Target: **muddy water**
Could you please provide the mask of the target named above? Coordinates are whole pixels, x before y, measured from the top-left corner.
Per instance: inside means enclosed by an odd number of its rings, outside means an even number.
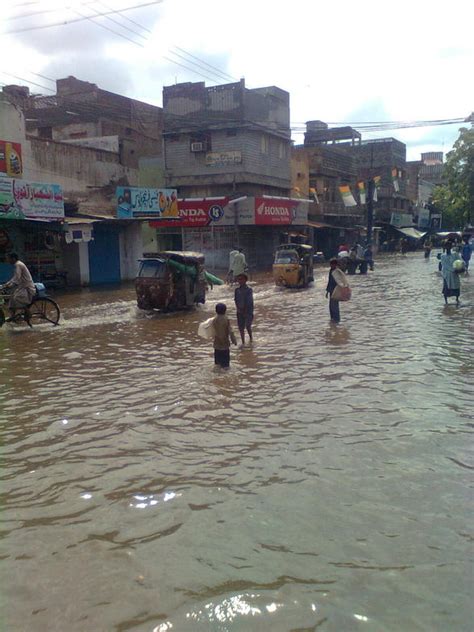
[[[133,289],[77,292],[58,297],[64,318],[60,328],[29,331],[4,327],[0,333],[2,524],[1,629],[7,632],[121,632],[307,630],[377,632],[471,630],[472,569],[468,556],[472,469],[472,360],[474,275],[463,280],[462,307],[444,307],[434,258],[428,263],[418,254],[385,258],[368,277],[352,277],[353,300],[341,307],[342,324],[330,327],[324,293],[326,270],[318,270],[315,285],[305,291],[277,291],[268,276],[254,279],[256,316],[254,349],[233,350],[230,372],[213,372],[211,346],[196,336],[198,322],[208,317],[217,299],[232,302],[229,288],[214,288],[205,307],[191,313],[147,318],[135,310]]]

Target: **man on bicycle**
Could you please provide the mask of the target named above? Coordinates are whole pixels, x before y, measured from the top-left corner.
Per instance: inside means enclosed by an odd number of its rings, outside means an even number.
[[[10,318],[7,321],[14,319],[17,310],[22,309],[26,309],[31,303],[36,293],[36,289],[31,275],[27,267],[18,257],[17,253],[10,253],[7,257],[8,262],[13,265],[15,269],[12,277],[7,283],[0,287],[5,288],[13,288],[9,303]]]

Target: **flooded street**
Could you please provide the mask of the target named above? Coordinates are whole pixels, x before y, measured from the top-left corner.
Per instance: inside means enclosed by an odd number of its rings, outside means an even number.
[[[63,313],[60,327],[33,330],[5,326],[0,332],[0,425],[2,444],[2,629],[6,632],[108,632],[307,631],[428,632],[472,629],[472,567],[469,557],[472,518],[473,340],[474,273],[462,278],[461,307],[444,306],[435,256],[427,263],[420,252],[383,258],[370,275],[350,277],[354,300],[341,305],[342,324],[330,326],[325,292],[327,267],[317,268],[315,285],[301,291],[276,290],[269,275],[252,279],[255,301],[255,347],[231,350],[231,370],[214,372],[211,344],[197,337],[198,323],[211,315],[218,299],[227,303],[236,328],[232,289],[215,287],[206,305],[192,312],[148,317],[136,310],[134,288],[78,291],[56,296]]]

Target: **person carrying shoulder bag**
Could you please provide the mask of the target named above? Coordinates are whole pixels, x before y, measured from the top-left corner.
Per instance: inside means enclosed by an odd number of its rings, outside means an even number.
[[[341,269],[339,260],[335,258],[330,260],[330,268],[328,276],[328,281],[326,289],[326,298],[329,298],[329,309],[331,321],[338,323],[340,322],[340,317],[339,302],[350,300],[351,296],[351,292],[347,277]]]

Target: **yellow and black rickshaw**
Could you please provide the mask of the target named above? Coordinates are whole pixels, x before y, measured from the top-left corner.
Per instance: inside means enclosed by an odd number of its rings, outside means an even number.
[[[273,277],[277,286],[290,287],[305,287],[314,280],[313,265],[313,249],[310,245],[302,244],[283,244],[276,249],[273,267]]]

